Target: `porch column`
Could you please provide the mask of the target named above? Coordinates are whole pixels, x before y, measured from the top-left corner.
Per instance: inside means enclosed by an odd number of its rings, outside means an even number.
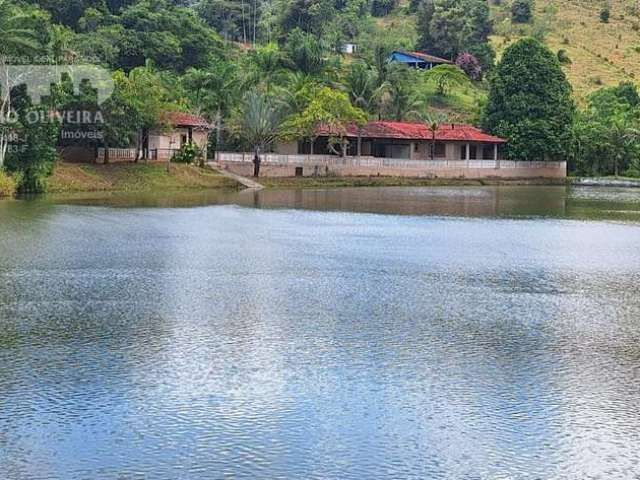
[[[464,145],[466,150],[465,153],[465,157],[467,169],[469,167],[470,153],[470,144],[468,143]]]
[[[499,170],[500,166],[498,158],[498,145],[496,144],[494,144],[494,156],[495,168]]]
[[[357,143],[357,156],[360,157],[362,152],[362,137],[360,136],[358,136]]]

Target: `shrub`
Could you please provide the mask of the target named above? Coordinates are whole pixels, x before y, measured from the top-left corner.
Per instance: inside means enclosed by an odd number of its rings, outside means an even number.
[[[466,52],[459,54],[456,60],[456,64],[459,68],[465,72],[470,79],[476,81],[481,79],[482,75],[482,68],[477,58],[473,54]]]
[[[607,23],[609,22],[610,14],[610,10],[608,5],[604,5],[601,10],[600,13],[600,21],[603,23]]]
[[[533,12],[533,0],[514,0],[512,4],[511,13],[513,23],[528,23],[532,20]]]
[[[17,185],[15,179],[7,174],[4,170],[0,169],[0,197],[12,196],[16,191]]]
[[[175,153],[171,159],[172,162],[179,163],[191,164],[198,160],[202,158],[202,151],[195,143],[191,142],[182,145],[180,149]]]
[[[562,49],[557,52],[558,61],[562,64],[564,65],[571,64],[572,62],[566,51],[567,50]]]
[[[629,177],[636,178],[640,178],[640,170],[636,169],[638,168],[630,167],[626,172],[625,170],[624,176]]]
[[[371,4],[371,14],[375,17],[383,17],[389,15],[393,9],[397,7],[397,0],[373,0]]]

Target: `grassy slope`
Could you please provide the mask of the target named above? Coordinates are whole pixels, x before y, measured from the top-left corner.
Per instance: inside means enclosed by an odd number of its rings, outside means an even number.
[[[60,162],[55,165],[53,176],[49,179],[48,189],[49,193],[65,193],[87,191],[147,191],[152,190],[161,191],[183,189],[229,188],[237,188],[237,183],[210,170],[187,165],[172,164],[168,174],[166,165],[152,164],[111,164],[107,165],[87,164],[75,164]]]
[[[631,81],[640,80],[640,18],[627,10],[628,0],[610,0],[611,16],[608,24],[601,23],[599,16],[602,3],[594,0],[536,0],[536,19],[538,26],[543,25],[546,32],[545,42],[552,51],[566,50],[573,63],[563,67],[574,89],[578,102],[582,104],[588,94],[604,86],[616,85],[621,81]],[[427,100],[430,106],[448,113],[455,119],[474,121],[479,105],[486,93],[481,87],[466,87],[461,89],[455,89],[444,102],[433,95]],[[496,34],[491,37],[491,41],[499,57],[504,48],[521,37],[530,35],[535,27],[510,24],[509,2],[504,1],[501,7],[492,7]],[[377,20],[378,25],[387,30],[392,37],[409,41],[417,39],[415,17],[407,13],[405,2],[401,2],[402,6],[388,16]]]
[[[435,85],[427,84],[421,87],[421,95],[429,109],[447,114],[451,121],[465,123],[475,123],[479,117],[480,107],[486,97],[486,92],[481,85],[471,83],[465,86],[454,88],[444,97],[437,94]],[[410,49],[409,45],[415,45],[418,40],[418,33],[416,29],[416,17],[408,12],[408,1],[402,0],[399,7],[386,17],[377,18],[376,23],[380,30],[388,38],[393,39],[391,43],[397,44],[399,50]]]
[[[626,9],[627,2],[623,0],[610,0],[611,8],[611,17],[608,24],[601,23],[599,16],[602,3],[591,0],[537,0],[536,21],[548,23],[548,32],[544,41],[552,51],[566,50],[572,63],[563,68],[573,87],[578,102],[583,102],[588,94],[604,86],[616,85],[621,81],[633,81],[640,78],[640,48],[637,52],[635,47],[640,47],[640,33],[634,29],[640,28],[640,18],[630,14]],[[504,12],[494,8],[497,35],[492,38],[493,44],[499,54],[512,41],[531,32],[531,27],[512,26]]]

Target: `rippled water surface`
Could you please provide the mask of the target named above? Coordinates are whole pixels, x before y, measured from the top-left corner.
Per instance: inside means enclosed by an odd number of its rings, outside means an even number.
[[[252,478],[343,479],[387,478],[470,479],[635,479],[640,475],[640,224],[632,220],[640,192],[540,190],[455,189],[451,190],[403,189],[262,193],[258,197],[164,200],[188,208],[149,208],[155,201],[142,197],[101,202],[130,208],[99,207],[96,199],[67,205],[43,200],[0,202],[0,477],[10,479],[151,479]]]

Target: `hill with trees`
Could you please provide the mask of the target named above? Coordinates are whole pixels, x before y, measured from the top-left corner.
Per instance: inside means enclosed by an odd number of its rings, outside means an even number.
[[[13,63],[96,63],[112,71],[115,93],[100,107],[91,87],[77,92],[62,78],[42,105],[33,105],[23,89],[0,85],[2,118],[12,115],[17,121],[10,126],[0,123],[0,169],[11,172],[24,190],[43,190],[55,156],[56,133],[63,125],[35,126],[26,121],[32,111],[43,113],[64,109],[101,110],[105,123],[95,146],[121,147],[143,143],[145,132],[163,126],[163,111],[180,110],[203,115],[216,127],[210,146],[229,149],[268,149],[275,138],[309,133],[311,121],[329,121],[334,125],[378,119],[475,123],[507,138],[513,146],[510,155],[523,161],[566,157],[577,174],[637,172],[640,166],[636,153],[639,110],[634,76],[640,75],[640,18],[637,2],[614,0],[605,3],[575,0],[76,0],[0,0],[0,68]],[[387,61],[393,50],[410,51],[421,50],[453,61],[425,72]],[[524,70],[509,68],[509,56],[526,47],[536,49],[536,62]],[[500,98],[503,89],[527,99],[549,102],[545,109],[520,108]],[[9,148],[9,137],[29,138],[29,148],[17,152]],[[602,98],[616,98],[615,108],[603,108]],[[531,142],[555,147],[534,153]],[[345,44],[355,44],[355,54],[343,54]],[[605,142],[616,146],[607,151],[596,147]],[[525,134],[533,140],[520,142]]]

